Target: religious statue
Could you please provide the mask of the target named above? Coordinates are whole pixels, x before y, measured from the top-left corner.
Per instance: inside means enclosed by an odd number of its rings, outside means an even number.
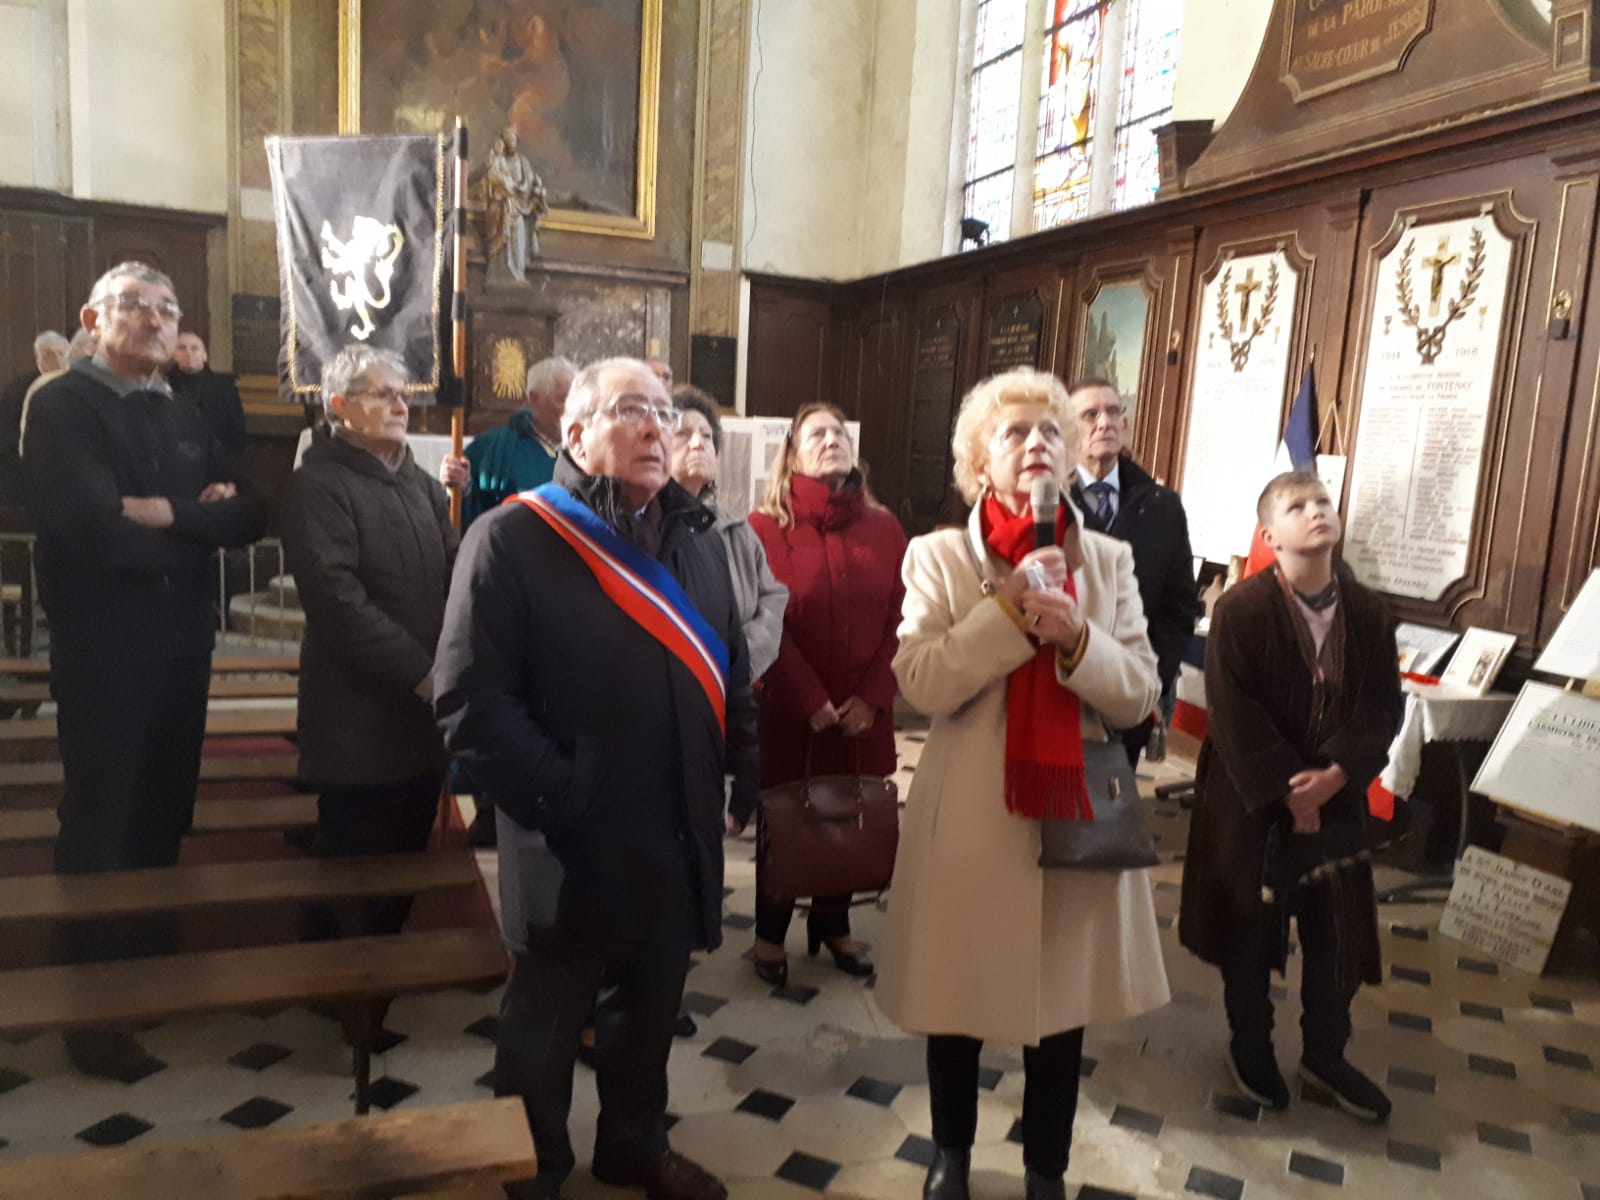
[[[526,158],[517,152],[518,136],[515,127],[507,127],[497,140],[491,153],[484,183],[488,260],[491,277],[498,274],[501,265],[516,282],[526,282],[525,272],[529,255],[538,253],[537,229],[548,209],[545,187]]]

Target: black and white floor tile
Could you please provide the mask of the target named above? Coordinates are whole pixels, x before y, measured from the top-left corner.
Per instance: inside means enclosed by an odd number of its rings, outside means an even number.
[[[1069,1183],[1078,1199],[1370,1197],[1600,1200],[1600,984],[1591,979],[1535,978],[1481,960],[1438,932],[1438,905],[1414,904],[1382,908],[1387,976],[1357,999],[1352,1059],[1388,1088],[1396,1109],[1386,1129],[1359,1124],[1299,1085],[1289,1112],[1271,1114],[1237,1095],[1224,1065],[1225,1036],[1217,976],[1177,946],[1175,923],[1186,816],[1176,803],[1156,802],[1165,863],[1151,875],[1175,1003],[1140,1020],[1089,1029]],[[730,844],[727,942],[692,971],[685,1004],[700,1032],[675,1046],[670,1073],[673,1144],[723,1177],[738,1198],[917,1198],[932,1149],[922,1043],[906,1037],[876,1009],[871,989],[791,944],[791,986],[779,994],[756,979],[746,959],[753,906],[753,844]],[[163,1068],[131,1084],[94,1081],[73,1074],[57,1036],[0,1044],[0,1155],[90,1151],[97,1146],[219,1136],[241,1129],[343,1118],[351,1114],[350,1060],[335,1024],[303,1009],[232,1015],[161,1025],[142,1037]],[[404,1038],[374,1059],[374,1104],[381,1108],[423,1106],[488,1096],[498,995],[452,992],[397,1001],[387,1023]],[[1021,1195],[1019,1117],[1024,1083],[1017,1047],[987,1047],[972,1189],[980,1199]],[[1278,1003],[1279,1062],[1291,1068],[1298,1054],[1297,963],[1293,961]],[[591,1074],[579,1067],[572,1123],[580,1160],[591,1146],[598,1103]],[[566,1191],[573,1200],[624,1195],[578,1171]],[[881,936],[883,913],[868,905],[856,911],[856,932],[869,946]],[[922,741],[903,735],[900,785],[908,791]],[[1177,777],[1172,767],[1156,767],[1152,783]]]

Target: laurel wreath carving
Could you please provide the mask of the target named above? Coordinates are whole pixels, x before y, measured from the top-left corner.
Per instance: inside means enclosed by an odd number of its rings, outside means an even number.
[[[1241,339],[1236,338],[1229,301],[1231,280],[1231,265],[1225,269],[1220,282],[1217,300],[1218,319],[1222,334],[1229,344],[1231,365],[1236,373],[1241,373],[1247,363],[1252,345],[1256,337],[1266,329],[1271,320],[1278,299],[1280,278],[1277,261],[1269,261],[1265,295],[1259,314],[1252,322],[1248,334]]]
[[[1417,331],[1417,349],[1421,363],[1428,365],[1434,363],[1443,348],[1447,331],[1451,324],[1468,312],[1477,294],[1485,268],[1486,242],[1481,230],[1473,227],[1469,241],[1469,252],[1460,289],[1456,297],[1449,302],[1444,320],[1430,328],[1420,323],[1420,310],[1415,301],[1412,285],[1412,264],[1415,246],[1415,237],[1406,242],[1398,265],[1396,289],[1402,320]]]

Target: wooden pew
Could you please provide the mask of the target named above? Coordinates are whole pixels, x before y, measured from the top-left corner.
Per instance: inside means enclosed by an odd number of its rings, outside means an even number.
[[[314,826],[317,820],[317,797],[311,794],[292,793],[260,798],[214,799],[203,798],[197,801],[191,835],[234,833],[274,832]],[[56,811],[49,807],[20,809],[0,809],[0,846],[50,842],[57,836],[59,825]]]
[[[297,656],[232,656],[214,655],[210,666],[213,674],[297,674],[300,667]],[[48,679],[50,674],[49,659],[39,657],[0,657],[0,676],[9,676],[24,679]]]
[[[222,755],[201,758],[200,777],[201,783],[255,782],[294,783],[297,771],[297,757],[292,752],[260,756]],[[60,761],[0,763],[0,798],[15,800],[32,798],[34,802],[58,797],[65,781]]]
[[[238,677],[224,675],[212,677],[209,694],[212,699],[258,699],[297,698],[299,685],[298,679],[292,676]],[[0,682],[0,705],[37,705],[51,700],[49,681]]]
[[[445,1188],[498,1184],[535,1175],[534,1148],[520,1100],[508,1097],[423,1109],[410,1109],[330,1123],[240,1132],[203,1140],[142,1147],[136,1144],[73,1154],[0,1160],[0,1195],[10,1200],[56,1200],[61,1196],[115,1197],[119,1200],[328,1200],[416,1195]]]
[[[0,972],[0,1032],[20,1034],[160,1021],[265,1005],[349,1003],[359,1023],[354,1047],[356,1112],[366,1113],[370,1102],[371,1002],[392,997],[459,987],[491,986],[504,980],[508,963],[497,931],[485,929],[447,930],[207,952],[65,966],[29,968]]]
[[[206,716],[205,736],[209,738],[263,736],[292,737],[297,731],[297,713],[294,707],[281,705],[276,708],[211,710]],[[59,754],[57,721],[55,717],[33,717],[0,722],[0,754],[9,762]]]
[[[347,858],[318,858],[207,864],[77,875],[27,875],[0,879],[0,923],[25,920],[78,920],[259,903],[323,901],[405,895],[474,884],[480,879],[474,857],[467,852],[431,852]]]

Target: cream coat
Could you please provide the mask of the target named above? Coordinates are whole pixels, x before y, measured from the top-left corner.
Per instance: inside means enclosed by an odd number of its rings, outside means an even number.
[[[1170,998],[1147,873],[1041,870],[1037,824],[1008,813],[1003,796],[1007,676],[1034,654],[1034,646],[980,586],[968,540],[976,537],[976,515],[968,530],[942,530],[911,541],[903,568],[906,596],[894,671],[906,701],[933,720],[906,806],[875,996],[883,1011],[900,1026],[917,1034],[961,1034],[986,1040],[1036,1045],[1043,1037],[1093,1023],[1116,1022],[1164,1005]],[[1081,540],[1085,563],[1073,578],[1091,633],[1085,657],[1064,684],[1080,697],[1084,739],[1105,739],[1103,720],[1115,728],[1135,725],[1155,707],[1160,689],[1128,546],[1087,530]],[[985,552],[990,577],[1002,580],[1010,568]]]

